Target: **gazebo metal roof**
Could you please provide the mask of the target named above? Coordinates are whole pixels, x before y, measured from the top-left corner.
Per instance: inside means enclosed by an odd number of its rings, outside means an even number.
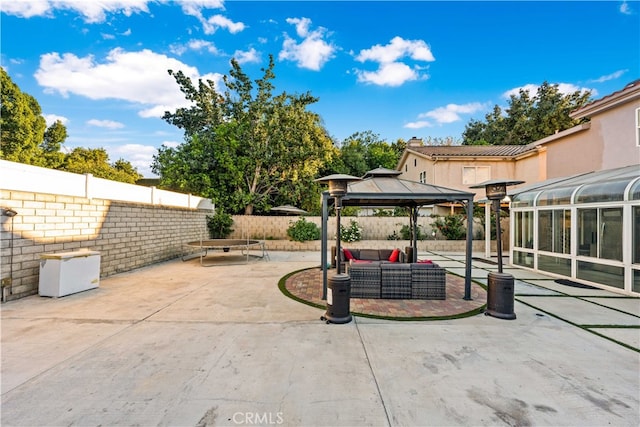
[[[342,199],[342,204],[346,206],[381,207],[397,206],[402,207],[415,207],[448,202],[473,200],[474,193],[467,192],[429,184],[406,180],[398,178],[400,171],[382,168],[378,168],[366,173],[361,181],[349,183],[347,193]]]

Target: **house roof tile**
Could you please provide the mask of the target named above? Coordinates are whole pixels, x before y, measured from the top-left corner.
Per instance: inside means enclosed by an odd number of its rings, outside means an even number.
[[[470,156],[475,157],[485,156],[483,157],[510,157],[517,156],[536,149],[534,145],[530,144],[528,145],[498,145],[476,146],[472,145],[456,146],[432,146],[410,147],[411,150],[424,155],[432,157],[455,157],[453,156],[466,157]]]

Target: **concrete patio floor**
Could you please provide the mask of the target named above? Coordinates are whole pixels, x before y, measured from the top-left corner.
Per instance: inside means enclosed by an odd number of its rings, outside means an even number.
[[[402,322],[355,317],[348,325],[328,325],[318,320],[324,311],[286,298],[277,287],[278,281],[289,272],[320,265],[318,252],[270,252],[271,260],[224,266],[201,267],[197,258],[186,262],[176,260],[102,279],[100,288],[56,299],[35,296],[2,304],[1,426],[202,426],[275,425],[300,426],[452,426],[457,425],[638,426],[640,420],[640,300],[600,290],[580,289],[558,284],[548,276],[508,267],[516,279],[515,321],[479,315],[453,320]],[[427,254],[453,273],[464,266],[459,254]],[[494,265],[474,260],[473,279],[482,282]]]

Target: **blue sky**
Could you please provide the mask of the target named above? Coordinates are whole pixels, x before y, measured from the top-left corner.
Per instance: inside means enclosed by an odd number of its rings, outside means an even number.
[[[183,133],[160,118],[165,111],[184,105],[184,98],[167,70],[182,70],[194,79],[202,77],[217,81],[230,70],[229,59],[235,56],[251,79],[259,79],[271,53],[275,58],[275,92],[310,93],[320,99],[309,108],[321,116],[330,135],[339,142],[356,132],[372,131],[388,142],[414,137],[460,137],[469,119],[481,119],[495,104],[505,106],[509,94],[521,88],[535,88],[545,80],[567,91],[590,89],[595,99],[617,91],[640,76],[640,1],[447,2],[425,1],[394,2],[380,1],[259,1],[185,0],[181,1],[117,0],[92,1],[62,0],[2,1],[0,63],[18,86],[37,99],[49,124],[60,118],[69,132],[65,147],[105,147],[112,161],[122,158],[130,161],[144,176],[151,177],[150,162],[160,145],[175,146],[183,140]]]

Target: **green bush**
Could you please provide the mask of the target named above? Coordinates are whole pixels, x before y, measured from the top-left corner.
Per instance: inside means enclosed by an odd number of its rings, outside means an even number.
[[[220,209],[216,209],[214,215],[209,215],[206,217],[207,221],[207,226],[209,233],[210,238],[215,239],[222,239],[226,238],[234,231],[231,227],[233,223],[233,219],[231,215],[224,212]]]
[[[290,222],[290,226],[287,230],[287,235],[291,240],[301,242],[316,240],[320,240],[320,229],[315,223],[306,221],[302,216],[299,220],[294,223]]]
[[[466,238],[466,230],[464,224],[464,215],[453,214],[455,215],[448,215],[444,217],[435,216],[435,220],[432,224],[432,228],[439,231],[447,240],[460,240]]]
[[[341,241],[346,242],[350,242],[348,243],[355,242],[361,240],[362,236],[362,229],[355,220],[350,220],[350,224],[347,228],[340,224],[340,233]]]
[[[411,235],[411,231],[410,226],[405,224],[401,227],[400,231],[394,231],[392,234],[387,236],[387,240],[412,240]],[[417,240],[425,240],[428,238],[427,234],[423,231],[423,227],[418,224],[417,231]]]

